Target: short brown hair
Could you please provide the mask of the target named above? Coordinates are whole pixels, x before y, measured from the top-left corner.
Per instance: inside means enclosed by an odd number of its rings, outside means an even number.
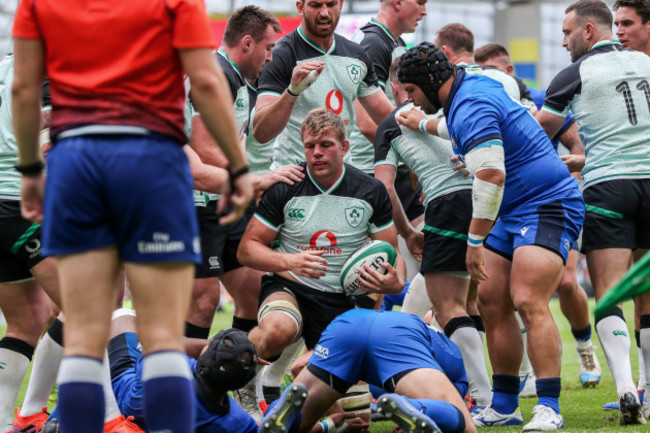
[[[565,13],[566,15],[574,10],[579,24],[583,24],[590,19],[594,20],[598,24],[605,26],[611,29],[613,22],[612,13],[606,4],[599,0],[579,0],[566,8]]]
[[[476,63],[482,63],[496,57],[504,55],[509,56],[507,49],[502,45],[495,43],[490,43],[477,48],[474,54],[474,58]]]
[[[335,130],[336,138],[342,143],[346,138],[345,124],[342,119],[337,115],[331,111],[325,108],[317,108],[311,110],[307,115],[302,123],[300,134],[302,140],[306,132],[310,132],[317,137],[319,137],[327,131],[330,130]]]
[[[389,68],[389,82],[396,82],[398,81],[398,77],[399,63],[402,57],[403,56],[399,56],[393,60]]]
[[[253,5],[249,5],[236,10],[232,14],[228,20],[223,38],[223,41],[226,46],[233,47],[246,35],[251,35],[256,42],[258,42],[263,39],[269,25],[271,25],[276,33],[282,33],[282,29],[276,17],[270,12]]]
[[[435,38],[440,46],[445,45],[452,49],[456,54],[462,50],[472,53],[474,50],[474,37],[472,32],[465,25],[458,23],[452,23],[442,27],[436,34]]]
[[[643,23],[647,23],[650,19],[650,0],[619,0],[614,3],[613,10],[616,11],[621,7],[628,7],[634,9],[641,18]]]

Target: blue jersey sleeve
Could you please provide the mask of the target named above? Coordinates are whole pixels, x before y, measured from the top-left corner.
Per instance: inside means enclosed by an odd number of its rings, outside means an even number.
[[[491,140],[502,140],[501,130],[499,125],[500,121],[500,113],[498,107],[490,101],[482,98],[465,98],[457,107],[454,112],[453,123],[451,126],[451,135],[455,142],[454,149],[458,151],[461,155],[465,155],[482,143]]]

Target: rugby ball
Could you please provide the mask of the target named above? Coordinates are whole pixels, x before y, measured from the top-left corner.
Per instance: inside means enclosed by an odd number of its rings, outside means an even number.
[[[380,240],[375,240],[365,244],[352,253],[343,265],[340,275],[340,284],[347,295],[354,296],[362,296],[369,293],[360,288],[360,282],[357,278],[359,275],[359,271],[365,264],[372,268],[383,274],[388,272],[380,263],[387,262],[396,267],[397,255],[395,248],[390,243]]]

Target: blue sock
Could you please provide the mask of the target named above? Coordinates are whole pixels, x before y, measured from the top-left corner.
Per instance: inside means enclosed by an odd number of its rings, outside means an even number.
[[[511,414],[519,407],[518,398],[520,384],[520,380],[518,376],[514,376],[498,374],[493,374],[493,396],[491,405],[493,409],[502,414]]]
[[[287,427],[287,433],[297,433],[301,423],[302,415],[301,411],[297,411],[296,415],[288,422]],[[271,414],[276,405],[279,403],[280,399],[274,401],[267,407],[266,414]],[[286,388],[284,392],[287,392]]]
[[[586,328],[580,329],[576,329],[572,328],[571,331],[576,341],[586,341],[590,340],[592,331],[590,323]]]
[[[191,373],[186,355],[173,351],[162,351],[145,355],[143,359],[142,374],[144,397],[144,404],[145,420],[149,431],[167,431],[175,433],[192,433],[194,424],[194,412],[193,401],[195,397],[191,381]]]
[[[89,357],[69,356],[63,358],[60,365],[57,381],[59,385],[58,392],[58,409],[60,426],[62,431],[96,433],[103,432],[105,406],[102,379],[102,360]]]
[[[461,411],[453,405],[445,401],[425,399],[413,399],[401,396],[417,409],[424,413],[435,422],[442,431],[446,433],[462,433],[465,429],[465,420]]]
[[[372,395],[374,399],[378,399],[381,395],[386,394],[386,391],[384,389],[371,384],[369,384],[369,388]]]
[[[538,404],[549,406],[558,414],[560,413],[559,403],[559,399],[561,388],[561,380],[559,377],[553,378],[536,379],[536,387],[538,398]]]

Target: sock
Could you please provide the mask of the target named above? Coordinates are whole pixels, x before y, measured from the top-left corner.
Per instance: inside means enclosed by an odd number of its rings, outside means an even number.
[[[523,378],[533,371],[532,365],[530,362],[527,352],[527,332],[524,325],[522,320],[518,312],[515,312],[515,315],[519,324],[522,336],[523,348],[523,355],[519,370],[519,374],[520,378]]]
[[[102,433],[104,423],[104,396],[102,382],[102,361],[94,358],[77,356],[69,356],[62,359],[58,377],[59,386],[58,390],[59,400],[58,406],[60,427],[62,431],[94,433]]]
[[[491,388],[484,358],[483,345],[473,320],[468,316],[452,318],[445,327],[444,332],[453,342],[457,344],[461,352],[469,383],[469,396],[476,400],[476,404],[480,406],[488,406],[492,398]]]
[[[184,332],[185,337],[191,338],[208,339],[210,330],[210,327],[202,327],[192,324],[188,322],[185,322],[185,334]]]
[[[453,405],[445,401],[424,399],[413,399],[401,396],[419,411],[424,413],[436,423],[442,432],[459,433],[465,431],[465,420],[461,411]]]
[[[384,389],[374,385],[370,384],[369,383],[369,388],[371,393],[373,397],[373,399],[378,399],[381,395],[386,394],[386,391]]]
[[[118,406],[115,395],[112,388],[112,383],[110,371],[110,364],[107,351],[105,352],[104,359],[102,366],[102,376],[105,406],[104,421],[105,423],[120,416],[121,412]]]
[[[292,362],[300,353],[304,345],[304,341],[301,337],[299,340],[286,347],[278,359],[269,365],[265,366],[261,373],[259,382],[261,382],[263,397],[267,404],[277,399],[280,394],[280,387],[285,373],[290,367]]]
[[[519,386],[520,382],[519,378],[520,377],[500,374],[493,374],[493,396],[491,405],[493,409],[502,414],[512,414],[519,406],[518,402]]]
[[[572,328],[571,331],[576,341],[589,341],[591,338],[591,323],[584,328],[582,329],[576,329]]]
[[[11,431],[15,404],[21,386],[34,352],[34,347],[27,343],[19,339],[6,336],[0,340],[0,431]]]
[[[602,348],[605,354],[607,362],[616,384],[618,397],[622,396],[627,391],[637,391],[633,382],[629,356],[630,346],[630,340],[627,328],[621,308],[615,307],[608,315],[596,318],[595,328],[600,340]]]
[[[413,314],[421,318],[428,312],[432,305],[427,293],[425,283],[424,277],[418,273],[411,282],[408,293],[405,296],[401,311],[407,313]]]
[[[650,360],[650,315],[641,315],[640,320],[641,327],[638,340],[640,344],[639,355],[639,385],[638,389],[647,389],[646,381],[649,376],[650,378],[650,366],[645,361],[646,359]]]
[[[481,341],[484,342],[485,340],[485,327],[483,322],[481,316],[477,315],[470,315],[469,317],[473,320],[476,328],[479,333],[480,338],[481,336]]]
[[[233,316],[232,325],[233,328],[240,330],[247,333],[254,328],[257,324],[257,320],[249,319],[244,319],[239,317]]]
[[[175,433],[193,433],[194,409],[193,405],[194,395],[191,379],[191,374],[186,355],[175,351],[161,351],[144,355],[142,369],[142,376],[144,395],[144,408],[146,423],[149,431],[169,431]]]
[[[20,411],[20,415],[27,416],[41,412],[42,408],[47,406],[48,400],[53,387],[56,382],[57,375],[64,351],[62,344],[62,323],[57,318],[45,334],[37,346],[35,351],[34,360],[28,386],[26,392],[24,401]]]
[[[536,386],[538,398],[538,404],[549,406],[558,414],[560,413],[559,403],[559,399],[561,388],[561,381],[560,377],[537,379],[536,382]]]

